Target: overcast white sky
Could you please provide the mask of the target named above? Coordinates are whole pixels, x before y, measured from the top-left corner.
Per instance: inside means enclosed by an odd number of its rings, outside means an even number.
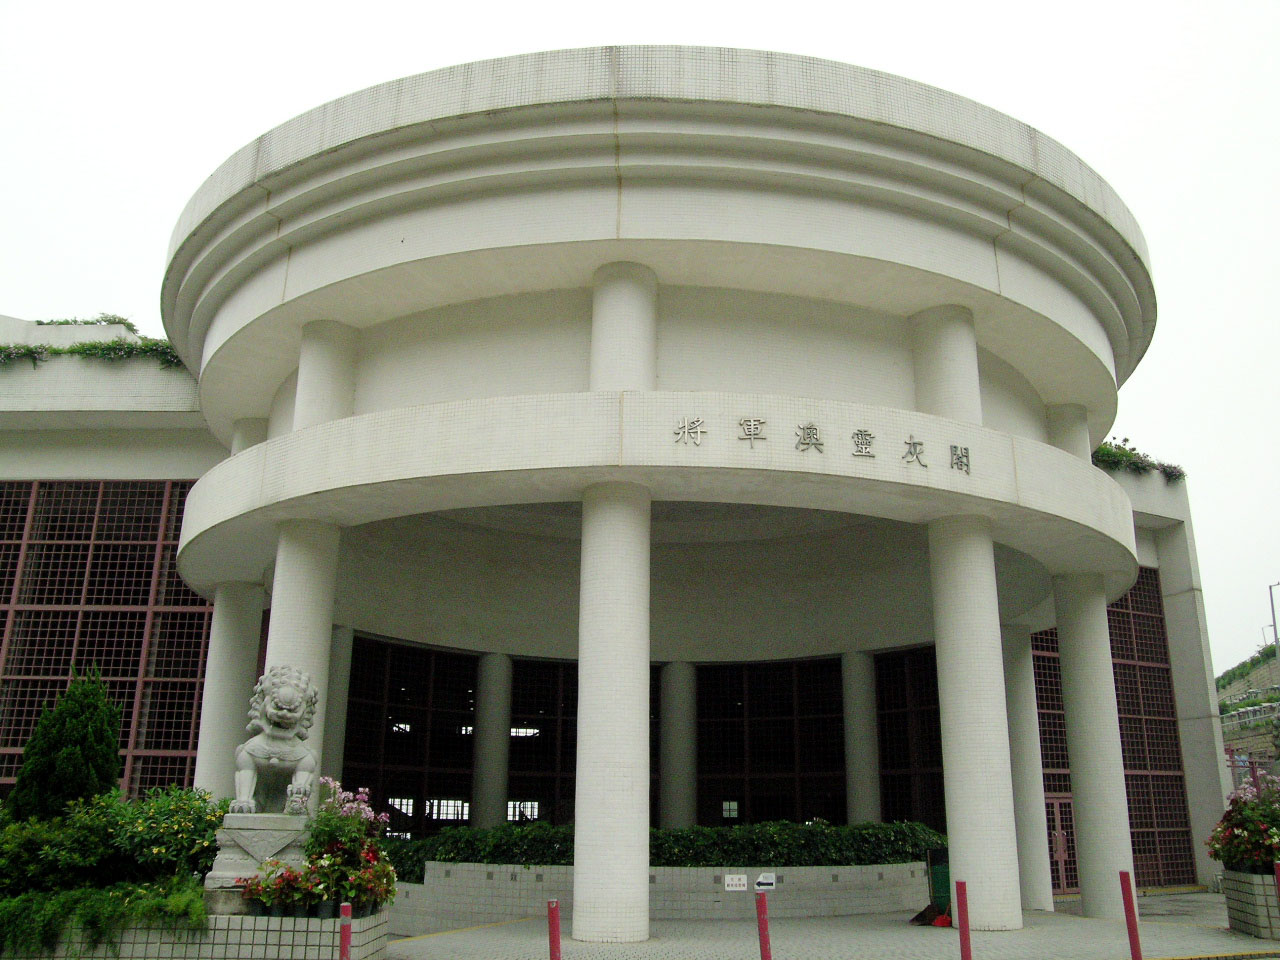
[[[852,62],[944,87],[1006,112],[1058,139],[1104,175],[1134,211],[1150,245],[1159,302],[1159,323],[1152,350],[1123,391],[1115,433],[1188,470],[1216,673],[1255,651],[1270,632],[1269,584],[1280,580],[1276,371],[1280,362],[1275,266],[1280,205],[1276,159],[1280,138],[1280,6],[1276,0],[1034,3],[981,2],[816,3],[566,2],[365,2],[70,3],[0,0],[0,313],[33,320],[120,313],[159,336],[159,288],[170,231],[193,190],[237,147],[300,112],[367,85],[451,64],[535,50],[619,43],[688,43],[773,49]]]

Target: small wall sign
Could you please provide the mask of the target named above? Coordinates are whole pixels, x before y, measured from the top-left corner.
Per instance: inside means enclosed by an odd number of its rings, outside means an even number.
[[[724,877],[724,889],[727,891],[747,891],[747,875],[726,875]]]

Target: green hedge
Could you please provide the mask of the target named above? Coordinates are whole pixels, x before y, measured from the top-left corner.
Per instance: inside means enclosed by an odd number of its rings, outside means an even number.
[[[650,865],[691,867],[745,865],[798,866],[846,865],[923,861],[926,850],[946,846],[946,837],[919,823],[867,823],[840,827],[820,822],[801,824],[781,821],[730,827],[698,827],[650,830]],[[447,828],[437,835],[415,841],[387,840],[388,854],[400,877],[416,883],[428,861],[548,865],[567,865],[573,863],[573,827],[538,823],[507,825],[491,829]]]

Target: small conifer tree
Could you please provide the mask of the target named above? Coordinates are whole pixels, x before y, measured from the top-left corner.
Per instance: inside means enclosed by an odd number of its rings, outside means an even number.
[[[61,815],[70,801],[102,794],[117,786],[120,770],[118,736],[121,712],[108,698],[106,685],[94,669],[86,677],[73,676],[67,691],[52,707],[46,707],[24,749],[23,761],[7,803],[11,814],[17,821],[33,817],[45,819]]]

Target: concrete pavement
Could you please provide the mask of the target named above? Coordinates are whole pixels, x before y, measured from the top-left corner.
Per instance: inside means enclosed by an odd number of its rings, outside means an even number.
[[[771,923],[774,960],[946,960],[960,957],[956,930],[908,926],[909,913],[778,920]],[[1140,899],[1140,932],[1146,960],[1280,957],[1280,946],[1228,931],[1222,895],[1192,893]],[[1054,913],[1027,911],[1022,931],[994,933],[973,932],[974,960],[1130,960],[1124,922],[1088,919],[1071,915],[1069,902]],[[565,921],[564,960],[755,960],[759,955],[754,924],[749,921],[652,921],[650,941],[636,944],[586,944],[569,940]],[[546,960],[548,955],[546,921],[541,917],[392,941],[387,960]]]

